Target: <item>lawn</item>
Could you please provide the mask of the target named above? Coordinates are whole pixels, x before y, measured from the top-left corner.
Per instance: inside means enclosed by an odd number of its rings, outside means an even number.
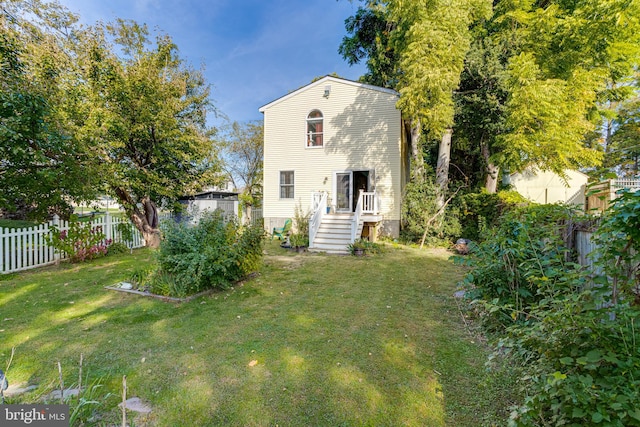
[[[66,383],[77,382],[79,354],[84,356],[84,370],[94,380],[99,378],[113,395],[108,401],[109,411],[103,413],[103,422],[118,420],[117,406],[123,375],[127,375],[128,395],[141,397],[153,406],[152,415],[137,418],[136,425],[179,426],[233,425],[238,426],[475,426],[489,424],[505,414],[509,389],[501,376],[484,369],[488,350],[464,322],[453,294],[463,272],[448,260],[449,254],[444,250],[428,251],[402,247],[389,249],[383,254],[364,258],[290,253],[270,242],[262,271],[255,277],[227,291],[204,296],[187,303],[177,304],[106,290],[102,287],[128,278],[132,271],[150,261],[152,254],[146,249],[78,265],[64,264],[20,274],[0,276],[0,366],[4,368],[14,346],[16,351],[8,374],[9,382],[39,385],[34,392],[9,399],[9,403],[30,403],[53,388],[58,376],[57,362],[61,361]]]

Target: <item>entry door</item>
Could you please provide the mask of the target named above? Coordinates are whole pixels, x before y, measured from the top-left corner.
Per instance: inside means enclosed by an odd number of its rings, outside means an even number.
[[[348,212],[352,212],[352,187],[353,173],[350,171],[346,172],[337,172],[335,181],[336,185],[336,211]]]

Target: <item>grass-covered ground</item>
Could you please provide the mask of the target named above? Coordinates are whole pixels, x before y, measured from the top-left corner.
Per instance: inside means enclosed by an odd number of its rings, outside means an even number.
[[[260,274],[231,290],[216,293],[179,305],[107,290],[102,287],[128,278],[132,271],[151,260],[152,254],[144,250],[77,265],[68,264],[0,277],[0,367],[4,368],[14,346],[16,352],[8,374],[9,382],[39,385],[37,391],[9,399],[9,403],[29,403],[54,387],[58,374],[56,362],[61,361],[67,385],[77,381],[79,356],[84,355],[84,370],[93,379],[102,378],[105,390],[113,393],[106,406],[115,408],[121,393],[122,375],[126,375],[130,396],[139,396],[153,406],[152,415],[137,420],[136,425],[181,426],[400,426],[485,426],[504,414],[509,385],[485,369],[487,350],[466,326],[452,294],[463,272],[448,260],[448,252],[397,248],[380,255],[362,258],[290,253],[271,243]],[[118,419],[117,409],[103,413],[104,424]]]

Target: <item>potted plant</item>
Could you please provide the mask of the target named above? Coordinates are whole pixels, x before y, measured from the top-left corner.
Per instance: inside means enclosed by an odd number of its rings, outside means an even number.
[[[363,256],[365,253],[367,246],[367,241],[363,239],[359,238],[360,239],[357,239],[352,243],[348,245],[348,249],[351,254],[355,256]]]
[[[305,249],[308,245],[308,238],[306,235],[299,233],[295,233],[290,236],[290,241],[292,249],[293,248],[298,252],[304,252]]]

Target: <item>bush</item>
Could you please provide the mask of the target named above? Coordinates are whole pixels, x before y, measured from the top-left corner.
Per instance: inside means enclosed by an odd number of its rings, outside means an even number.
[[[521,195],[515,191],[508,191],[504,190],[497,193],[490,193],[483,191],[476,193],[469,193],[460,197],[459,202],[459,219],[462,230],[461,236],[467,239],[477,241],[485,229],[493,227],[498,224],[499,218],[505,213],[518,207],[524,207],[531,203]]]
[[[59,252],[67,254],[72,262],[80,262],[100,257],[106,255],[108,250],[108,246],[112,243],[110,239],[106,239],[101,226],[94,226],[89,222],[80,221],[76,215],[72,215],[69,222],[69,229],[60,231],[58,227],[54,226],[50,227],[50,233],[47,237],[47,243]]]
[[[624,306],[604,308],[599,304],[600,292],[596,287],[572,294],[556,295],[534,309],[531,314],[538,318],[527,326],[515,325],[509,328],[505,346],[512,349],[530,363],[521,381],[528,396],[522,404],[513,411],[510,424],[518,426],[556,425],[579,426],[593,425],[612,426],[640,426],[640,354],[638,346],[640,338],[637,328],[640,317],[638,311]]]
[[[382,246],[377,243],[369,241],[370,240],[360,238],[355,240],[355,241],[347,246],[347,250],[351,255],[355,255],[356,250],[362,250],[366,253],[371,254],[378,254],[382,252]]]
[[[127,245],[121,242],[115,242],[110,245],[109,245],[107,249],[107,253],[108,255],[112,255],[130,252],[130,250]]]
[[[471,296],[493,305],[487,317],[506,326],[515,320],[525,318],[530,307],[541,299],[544,288],[561,286],[562,278],[560,273],[570,271],[578,266],[570,262],[570,250],[565,244],[564,224],[579,214],[569,208],[559,205],[532,205],[511,210],[499,218],[497,226],[486,228],[481,236],[481,243],[469,245],[471,257],[455,257],[456,261],[472,267],[472,271],[464,280]]]
[[[535,206],[510,212],[502,216],[498,227],[486,230],[483,242],[473,247],[472,258],[467,262],[473,267],[466,280],[470,293],[476,298],[482,314],[500,337],[498,352],[522,363],[523,374],[520,379],[525,398],[512,412],[510,426],[640,426],[640,335],[637,330],[640,317],[637,301],[640,233],[640,192],[622,194],[604,217],[595,237],[599,245],[595,255],[593,270],[588,270],[570,261],[567,232],[577,213],[561,206]]]
[[[430,177],[425,177],[424,182],[410,182],[405,188],[403,197],[402,210],[403,225],[402,230],[402,240],[409,242],[419,242],[425,234],[425,243],[430,246],[445,245],[459,237],[461,231],[456,208],[451,206],[444,215],[440,215],[429,224],[427,224],[434,216],[438,210],[436,206],[436,188]]]
[[[157,254],[158,270],[154,276],[154,286],[160,287],[174,296],[181,297],[212,288],[227,289],[231,284],[257,269],[261,263],[264,234],[263,228],[254,226],[242,228],[234,222],[225,222],[220,212],[203,214],[197,225],[191,226],[185,223],[167,222],[163,228],[163,238]]]

